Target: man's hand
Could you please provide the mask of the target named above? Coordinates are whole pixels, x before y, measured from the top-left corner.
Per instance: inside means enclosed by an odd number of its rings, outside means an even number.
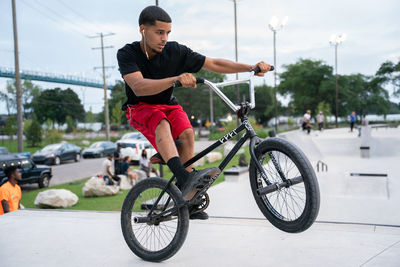
[[[265,73],[269,71],[271,67],[270,65],[265,63],[265,62],[262,61],[258,63],[254,66],[253,65],[253,69],[257,67],[257,66],[259,67],[261,71],[255,75],[258,76],[263,77]]]
[[[197,88],[196,79],[193,75],[194,74],[189,73],[185,73],[178,76],[178,79],[181,83],[183,88],[184,87],[188,87]]]

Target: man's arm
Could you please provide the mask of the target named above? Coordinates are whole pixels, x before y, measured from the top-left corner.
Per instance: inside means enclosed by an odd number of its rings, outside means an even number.
[[[193,75],[189,73],[185,73],[178,76],[171,77],[162,79],[150,79],[144,78],[141,72],[137,70],[137,72],[127,74],[123,76],[123,78],[129,86],[132,89],[136,96],[141,96],[154,95],[166,90],[172,86],[174,82],[179,80],[183,87],[192,87],[196,88],[196,80]]]
[[[107,172],[111,178],[112,176],[113,178],[113,175],[111,171],[111,167],[109,164],[107,167]]]
[[[3,209],[4,213],[6,213],[10,212],[9,208],[9,204],[8,201],[4,200],[1,201],[1,202]]]
[[[202,68],[206,70],[218,73],[222,73],[226,74],[233,73],[245,72],[249,72],[258,65],[262,71],[256,75],[260,76],[264,76],[264,73],[270,70],[270,65],[267,64],[263,62],[260,62],[255,65],[251,65],[240,63],[234,62],[229,60],[209,58],[207,57]]]

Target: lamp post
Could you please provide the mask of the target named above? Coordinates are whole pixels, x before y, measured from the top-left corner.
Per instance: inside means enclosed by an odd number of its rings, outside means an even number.
[[[329,43],[335,47],[335,76],[336,92],[335,103],[336,107],[336,111],[335,118],[336,128],[338,128],[338,85],[337,66],[337,48],[339,44],[343,42],[346,38],[346,35],[344,34],[336,35],[332,34]]]
[[[288,20],[288,16],[284,17],[280,22],[279,19],[275,16],[273,16],[270,21],[269,25],[268,25],[270,29],[273,33],[273,39],[274,59],[274,68],[275,66],[274,73],[274,105],[275,125],[275,131],[277,134],[278,128],[278,122],[277,117],[278,119],[277,104],[277,100],[276,93],[277,95],[276,82],[277,73],[276,54],[276,32],[281,29],[285,26]]]

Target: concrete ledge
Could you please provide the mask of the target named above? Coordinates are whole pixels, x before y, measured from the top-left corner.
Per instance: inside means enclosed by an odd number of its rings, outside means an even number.
[[[248,167],[231,167],[223,172],[225,177],[225,181],[230,182],[236,182],[242,179],[247,178],[248,178]]]

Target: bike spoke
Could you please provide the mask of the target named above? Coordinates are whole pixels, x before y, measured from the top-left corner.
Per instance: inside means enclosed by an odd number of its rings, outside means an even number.
[[[264,201],[277,216],[287,221],[292,221],[297,219],[302,213],[305,207],[305,192],[304,183],[289,186],[288,188],[284,187],[267,195],[262,197]],[[275,183],[279,183],[283,182],[278,170],[278,167],[287,180],[288,179],[301,176],[300,172],[294,162],[285,154],[279,151],[271,151],[264,157],[259,160],[270,182]],[[267,186],[265,182],[261,178],[259,188]],[[276,164],[274,164],[271,157],[274,157]]]

